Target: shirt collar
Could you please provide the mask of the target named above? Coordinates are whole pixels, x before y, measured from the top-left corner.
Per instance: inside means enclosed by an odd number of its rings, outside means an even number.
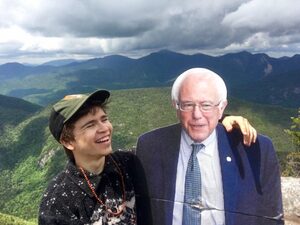
[[[82,173],[81,172],[73,162],[69,161],[66,168],[66,172],[69,178],[79,187],[92,198],[93,194],[88,185]],[[96,189],[100,182],[102,177],[105,176],[110,176],[111,173],[115,173],[116,171],[113,166],[111,166],[112,163],[111,158],[106,156],[105,159],[105,165],[103,170],[99,175],[89,172],[85,170],[85,172],[92,185],[94,189]]]
[[[213,156],[213,152],[207,150],[210,145],[216,140],[216,130],[214,129],[212,133],[206,139],[199,143],[200,142],[194,142],[184,129],[182,129],[182,139],[186,144],[187,145],[191,148],[192,148],[191,146],[193,143],[204,144],[205,148],[202,150],[200,151],[205,153]]]

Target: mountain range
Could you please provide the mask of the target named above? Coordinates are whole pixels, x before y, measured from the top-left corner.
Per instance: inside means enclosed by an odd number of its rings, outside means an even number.
[[[171,86],[175,78],[181,73],[187,69],[194,67],[203,67],[211,69],[221,75],[227,84],[229,96],[260,103],[296,108],[300,106],[300,55],[298,54],[292,57],[272,58],[265,54],[253,54],[246,52],[232,53],[215,57],[203,54],[187,55],[166,50],[162,50],[137,59],[134,59],[119,55],[114,55],[82,61],[77,61],[70,59],[59,62],[55,61],[36,66],[23,65],[18,63],[9,63],[0,65],[0,94],[3,94],[24,99],[37,104],[45,106],[53,102],[67,94],[77,92],[90,92],[99,88],[110,89],[108,90],[154,87],[166,87]]]
[[[48,119],[50,111],[50,104],[65,95],[71,93],[90,92],[101,87],[112,91],[111,101],[108,110],[111,121],[114,127],[113,142],[113,149],[133,149],[136,142],[136,138],[142,133],[157,127],[176,122],[176,115],[170,103],[170,87],[177,76],[187,69],[194,67],[206,67],[220,74],[224,79],[228,87],[229,99],[229,105],[226,113],[234,115],[241,115],[247,118],[258,131],[271,137],[278,154],[284,161],[285,154],[296,149],[289,137],[283,130],[290,127],[290,117],[295,115],[300,104],[300,54],[292,57],[272,58],[265,54],[252,54],[248,52],[233,53],[215,57],[202,54],[189,55],[163,50],[140,58],[134,59],[119,55],[115,55],[83,61],[78,61],[71,59],[47,62],[41,65],[25,65],[18,63],[7,63],[0,66],[0,224],[7,224],[3,221],[18,220],[2,213],[13,215],[31,221],[26,224],[37,224],[38,205],[49,180],[63,168],[66,162],[66,157],[63,151],[50,134],[48,127]],[[13,224],[25,224],[22,220]]]
[[[50,112],[50,105],[43,107],[15,97],[0,95],[0,224],[7,224],[14,225],[25,224],[32,225],[37,224],[38,207],[43,193],[48,183],[58,172],[64,168],[66,161],[66,157],[63,150],[51,135],[48,128],[48,119]],[[113,149],[133,149],[137,138],[141,133],[158,127],[177,122],[176,114],[170,103],[170,87],[160,87],[158,88],[140,88],[121,90],[113,90],[108,109],[108,114],[114,128],[113,139]],[[298,110],[275,106],[265,105],[243,101],[233,98],[229,98],[229,104],[226,113],[234,115],[241,115],[247,118],[258,131],[271,137],[278,154],[283,162],[290,151],[294,151],[295,147],[283,129],[290,128],[290,117],[295,115]],[[12,217],[12,215],[20,217],[18,218]],[[9,223],[6,221],[15,221]]]

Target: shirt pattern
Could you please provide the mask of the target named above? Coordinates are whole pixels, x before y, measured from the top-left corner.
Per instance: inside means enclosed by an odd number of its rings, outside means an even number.
[[[128,152],[122,152],[120,151],[110,154],[122,172],[125,186],[125,207],[122,214],[118,216],[114,216],[108,213],[104,205],[102,205],[97,201],[84,178],[80,170],[71,162],[68,163],[64,171],[55,177],[48,187],[42,198],[39,215],[39,225],[48,224],[79,224],[108,225],[136,225],[135,193],[132,178],[134,175],[134,155]],[[114,212],[121,208],[123,200],[123,190],[121,178],[114,163],[110,157],[106,157],[104,169],[100,175],[96,175],[92,173],[86,172],[89,179],[98,196],[106,206]]]

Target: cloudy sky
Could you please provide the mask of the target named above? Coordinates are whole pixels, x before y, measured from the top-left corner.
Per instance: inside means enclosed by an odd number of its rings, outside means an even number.
[[[289,56],[300,53],[300,0],[145,0],[29,0],[0,0],[0,64],[16,61],[24,63],[42,63],[50,60],[70,58],[84,59],[114,54],[120,54],[135,58],[142,56],[161,49],[167,49],[187,54],[202,53],[213,55],[219,55],[246,50],[252,53],[258,53],[262,52],[274,57]]]

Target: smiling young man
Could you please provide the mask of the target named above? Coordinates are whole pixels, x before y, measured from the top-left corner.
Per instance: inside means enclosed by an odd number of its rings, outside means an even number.
[[[49,121],[49,128],[56,140],[62,144],[70,160],[64,171],[57,176],[49,185],[47,190],[44,195],[40,206],[39,219],[39,224],[122,224],[131,225],[136,224],[135,189],[134,182],[136,167],[136,159],[135,155],[127,152],[116,152],[112,153],[111,141],[113,128],[106,113],[106,106],[110,93],[105,90],[100,90],[88,95],[71,95],[67,96],[54,105],[51,114]]]

